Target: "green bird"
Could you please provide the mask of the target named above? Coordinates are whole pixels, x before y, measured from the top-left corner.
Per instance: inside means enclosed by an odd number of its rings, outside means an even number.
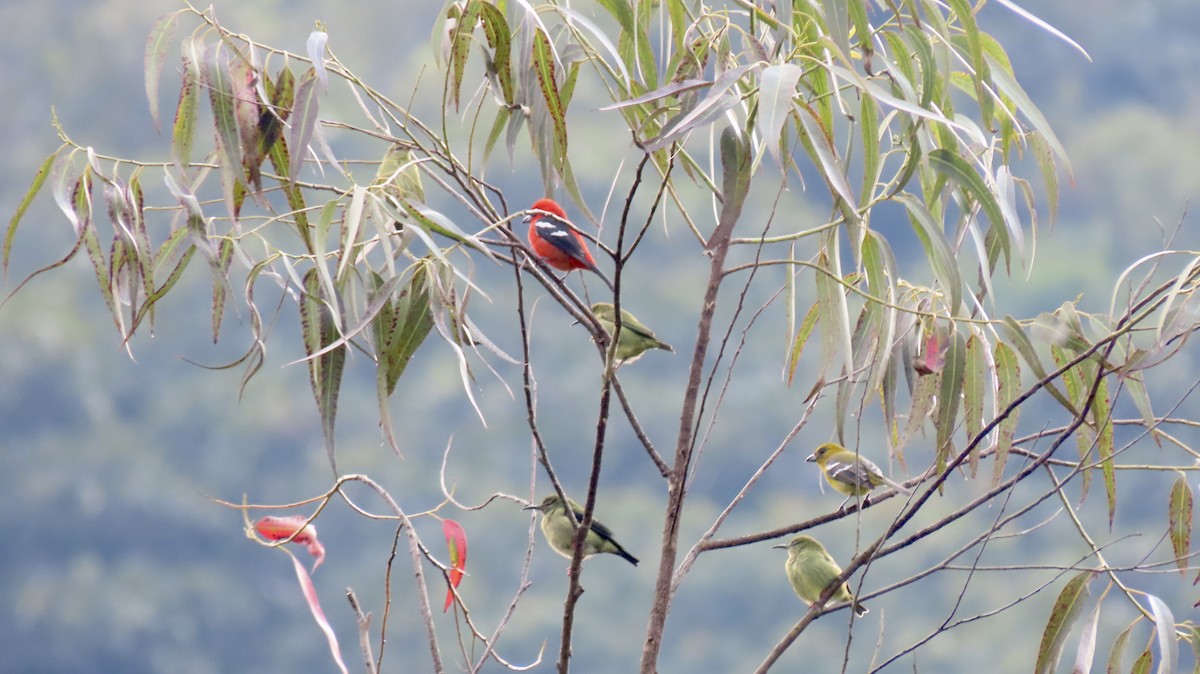
[[[573,556],[572,542],[575,535],[575,528],[569,520],[561,499],[556,493],[545,497],[539,505],[529,506],[524,510],[539,510],[543,515],[541,529],[551,548],[559,554],[569,559]],[[623,548],[614,538],[610,529],[594,518],[584,542],[583,558],[587,558],[600,553],[616,554],[636,566],[639,561]],[[577,523],[583,520],[583,508],[573,501],[567,499]]]
[[[792,539],[790,543],[772,546],[788,550],[788,558],[785,564],[785,569],[789,580],[796,594],[809,605],[815,602],[821,595],[838,577],[842,573],[842,569],[831,556],[820,542],[810,536],[800,535]],[[857,601],[851,592],[847,583],[843,581],[840,586],[831,596],[829,601],[850,602],[856,615],[861,616],[867,613],[868,609]]]
[[[631,313],[623,309],[621,313],[622,325],[616,351],[617,363],[634,362],[650,349],[661,349],[674,353],[673,348],[656,337],[654,333]],[[612,303],[600,302],[592,305],[591,309],[597,320],[610,336],[615,328],[615,307]]]

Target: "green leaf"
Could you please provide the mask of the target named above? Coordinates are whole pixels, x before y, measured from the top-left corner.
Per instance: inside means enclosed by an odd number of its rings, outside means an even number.
[[[478,0],[467,0],[466,5],[456,23],[451,36],[449,74],[451,78],[449,83],[450,89],[450,99],[456,111],[459,109],[461,87],[474,31],[479,22],[480,4],[486,4]]]
[[[156,131],[161,131],[161,121],[159,111],[158,91],[162,69],[165,58],[167,46],[174,36],[176,23],[182,9],[162,16],[157,19],[148,36],[144,56],[144,64],[145,86],[150,112]]]
[[[1002,412],[1012,403],[1021,392],[1020,367],[1017,356],[1010,346],[1002,341],[995,345],[993,357],[995,364],[998,383],[996,393],[997,408]],[[997,425],[997,441],[995,457],[993,483],[998,484],[1002,477],[1008,454],[1011,449],[1021,408],[1019,406],[1014,408],[1009,415]]]
[[[1053,674],[1060,659],[1067,635],[1083,611],[1088,597],[1088,583],[1095,573],[1091,571],[1082,571],[1069,580],[1057,598],[1050,614],[1038,651],[1034,674]]]
[[[1189,565],[1190,544],[1193,516],[1193,496],[1185,475],[1180,474],[1172,487],[1169,498],[1169,509],[1168,514],[1169,534],[1177,565],[1181,573],[1186,575]]]
[[[1113,424],[1110,398],[1108,392],[1108,383],[1105,377],[1098,384],[1091,412],[1097,431],[1097,446],[1107,499],[1110,531],[1115,517],[1117,498]]]
[[[1111,649],[1106,670],[1106,674],[1121,674],[1123,671],[1121,667],[1128,641],[1134,627],[1138,621],[1137,619],[1126,627],[1117,637],[1114,641]]]
[[[236,94],[233,82],[233,74],[229,59],[225,52],[225,42],[216,42],[206,47],[202,69],[203,84],[208,92],[216,130],[219,169],[227,210],[236,219],[237,211],[234,194],[235,186],[240,183],[245,187],[242,171],[243,162],[239,128],[235,103]]]
[[[0,255],[0,267],[3,271],[4,276],[7,277],[9,263],[13,243],[18,227],[23,216],[47,179],[52,167],[65,147],[61,146],[43,160],[36,172],[30,186],[10,219],[4,238],[2,255]]]
[[[287,168],[287,174],[291,180],[295,180],[299,174],[318,120],[320,87],[314,70],[310,68],[305,72],[295,90],[295,96],[291,116],[291,132],[288,138],[288,148],[291,154]]]
[[[911,404],[908,419],[897,443],[897,449],[906,447],[917,433],[923,426],[933,408],[935,395],[939,388],[941,372],[935,373],[918,377],[911,396]]]
[[[622,30],[631,33],[636,30],[634,14],[631,6],[629,0],[597,0],[599,4],[615,18]]]
[[[934,170],[957,183],[982,209],[998,236],[1003,235],[1005,241],[1008,237],[1009,227],[994,193],[988,188],[983,179],[963,158],[953,151],[943,148],[938,148],[929,153],[929,161]],[[1004,248],[1007,259],[1009,246],[1005,243]]]
[[[794,339],[790,350],[787,365],[787,385],[791,386],[797,367],[805,345],[810,337],[814,328],[819,324],[821,315],[819,303],[814,303],[804,317]]]
[[[511,31],[502,11],[490,2],[480,2],[479,5],[482,22],[487,41],[493,52],[491,66],[500,85],[502,97],[506,105],[513,105],[515,101],[515,90],[513,78],[511,58]]]
[[[409,282],[394,303],[394,326],[387,340],[383,355],[386,360],[386,372],[387,390],[389,397],[394,390],[398,380],[418,348],[425,340],[433,328],[433,318],[431,309],[428,270],[428,262],[418,265]]]
[[[992,128],[994,112],[994,102],[989,90],[994,88],[991,81],[990,66],[985,58],[981,34],[968,0],[949,0],[949,4],[957,16],[959,23],[965,34],[967,45],[967,55],[971,66],[976,100],[980,108],[980,117],[985,125]]]
[[[1040,381],[1046,379],[1048,375],[1031,341],[1016,319],[1010,316],[1005,316],[1001,324],[1002,330],[1008,337],[1010,341],[1033,371],[1033,375]],[[1077,408],[1052,381],[1046,383],[1045,390],[1061,404],[1070,414],[1078,414]]]
[[[1063,164],[1070,179],[1072,174],[1067,152],[1040,111],[1032,102],[1017,82],[1015,78],[1009,75],[1001,68],[997,68],[994,60],[988,55],[989,63],[992,67],[992,73],[993,81],[1002,95],[1014,101],[1020,113],[1028,119],[1036,132],[1046,142],[1053,152],[1054,157]]]
[[[935,424],[937,431],[937,458],[939,475],[943,471],[947,461],[953,453],[953,433],[956,427],[958,411],[961,404],[967,360],[965,343],[961,335],[956,332],[949,336],[944,367],[941,373],[938,401],[937,418]]]
[[[723,130],[720,140],[720,155],[722,167],[722,206],[717,229],[731,230],[739,217],[750,188],[753,155],[748,140],[743,132],[730,125]],[[712,242],[708,244],[711,249]]]
[[[981,432],[983,425],[983,417],[984,395],[988,373],[985,352],[987,345],[986,340],[977,334],[972,334],[966,342],[966,365],[963,388],[964,428],[968,442],[973,441]],[[969,457],[972,478],[977,474],[981,442],[977,442]]]
[[[214,344],[218,342],[227,294],[229,266],[232,260],[233,252],[233,240],[228,238],[221,238],[217,248],[216,264],[212,267],[213,275],[212,332]]]
[[[171,146],[172,158],[181,171],[185,175],[190,164],[192,147],[194,143],[196,120],[199,103],[199,93],[201,86],[200,64],[202,57],[198,51],[199,45],[189,37],[183,43],[182,69],[183,73],[178,104],[172,130],[172,139]]]
[[[834,195],[841,198],[843,210],[848,209],[852,212],[857,202],[847,179],[845,167],[834,146],[833,130],[821,123],[819,117],[811,107],[800,104],[798,117],[801,123],[802,140],[806,140],[805,145],[821,168],[822,174]],[[855,220],[853,216],[847,220]]]
[[[940,225],[922,202],[914,195],[904,192],[892,197],[906,208],[915,233],[922,244],[935,276],[943,291],[947,294],[946,307],[951,314],[956,314],[962,301],[962,280],[959,271],[957,259]]]
[[[1153,661],[1151,649],[1148,646],[1135,661],[1130,671],[1133,674],[1149,674]]]
[[[548,36],[538,28],[534,33],[533,48],[533,63],[538,82],[548,113],[551,117],[555,142],[554,155],[554,167],[561,169],[567,153],[567,134],[565,112],[556,83],[555,75],[556,69],[554,51]]]
[[[334,433],[337,404],[347,347],[343,345],[307,361],[311,384],[321,420],[328,458],[335,473],[337,469],[334,441]],[[311,268],[304,275],[304,296],[300,304],[300,312],[303,340],[306,353],[311,356],[340,338],[331,312],[336,310],[336,298],[329,298],[326,294],[317,269]]]

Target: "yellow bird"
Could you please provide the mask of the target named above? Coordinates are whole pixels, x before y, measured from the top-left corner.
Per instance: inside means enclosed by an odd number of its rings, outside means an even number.
[[[873,462],[844,448],[839,444],[830,442],[820,445],[813,454],[806,459],[807,462],[815,462],[821,470],[826,480],[833,489],[848,496],[839,508],[843,507],[853,497],[863,497],[865,501],[872,489],[885,484],[904,494],[910,494],[911,490],[899,483],[887,478]]]

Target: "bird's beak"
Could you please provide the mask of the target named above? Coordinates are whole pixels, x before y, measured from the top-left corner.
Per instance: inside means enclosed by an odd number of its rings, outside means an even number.
[[[787,544],[778,544],[780,545],[776,545],[772,546],[772,549],[785,549],[788,547]]]
[[[540,505],[531,505],[526,507],[522,508],[522,510],[536,510],[540,511],[541,509]]]
[[[806,458],[805,462],[815,462],[816,460],[816,454],[814,453]]]
[[[521,221],[524,223],[528,223],[531,221],[532,215],[528,214],[523,217]]]

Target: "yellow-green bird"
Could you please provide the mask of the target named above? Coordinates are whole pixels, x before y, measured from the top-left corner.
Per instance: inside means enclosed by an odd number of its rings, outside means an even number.
[[[904,494],[910,494],[911,490],[883,475],[880,469],[871,461],[846,449],[839,444],[830,442],[821,445],[805,461],[817,463],[829,485],[839,492],[847,495],[847,499],[841,503],[843,507],[852,497],[859,496],[866,497],[872,489],[885,484]]]
[[[622,309],[621,314],[622,325],[620,335],[617,341],[616,356],[618,363],[634,362],[650,349],[662,349],[673,353],[673,347],[658,339],[652,331],[627,310]],[[591,309],[597,320],[610,336],[615,328],[615,306],[610,303],[602,302],[591,305]]]
[[[569,519],[561,498],[556,493],[545,497],[539,505],[529,506],[525,510],[539,510],[543,515],[540,527],[550,547],[559,554],[569,559],[574,555],[572,545],[575,534],[575,528]],[[583,558],[602,553],[616,554],[636,566],[639,560],[626,551],[614,538],[611,530],[593,517],[589,531],[584,541]],[[584,512],[582,507],[568,498],[568,503],[577,523],[582,521]]]
[[[790,543],[772,546],[788,550],[788,558],[784,565],[787,576],[797,596],[810,605],[819,599],[820,595],[842,574],[842,569],[831,556],[819,541],[808,535],[799,535],[792,539]],[[839,588],[830,596],[829,601],[847,602],[851,604],[856,615],[861,616],[868,613],[868,609],[857,601],[846,582],[842,582]]]

